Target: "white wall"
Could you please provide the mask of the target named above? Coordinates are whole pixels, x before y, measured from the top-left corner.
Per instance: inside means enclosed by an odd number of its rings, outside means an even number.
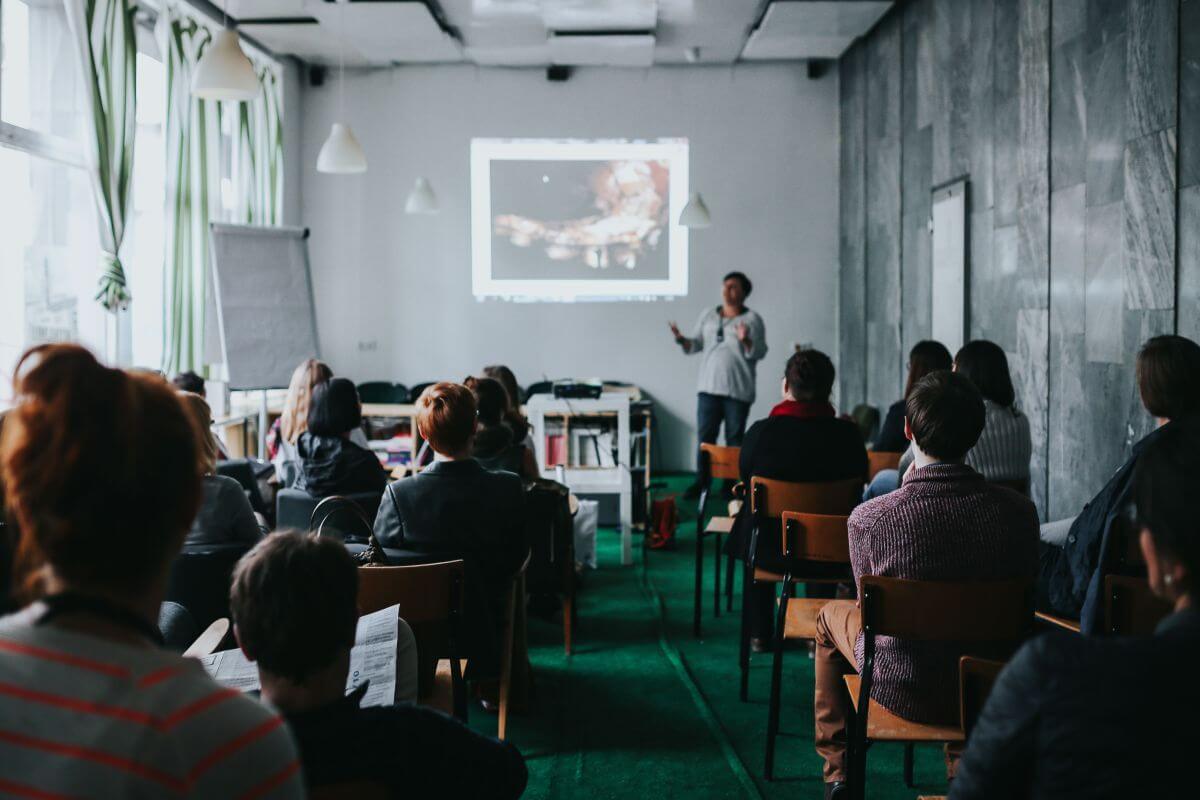
[[[832,354],[836,347],[838,163],[837,83],[834,74],[810,82],[801,66],[780,64],[726,68],[698,67],[643,70],[577,70],[567,83],[547,83],[543,71],[480,69],[464,66],[416,67],[346,75],[345,114],[366,150],[370,170],[363,176],[331,176],[315,173],[316,156],[337,110],[336,73],[320,88],[306,87],[303,99],[302,222],[311,228],[310,248],[323,353],[335,371],[358,380],[393,379],[409,384],[443,378],[460,379],[488,363],[507,363],[525,385],[544,376],[594,376],[636,382],[657,401],[662,465],[668,469],[692,468],[697,359],[681,356],[666,327],[672,318],[688,329],[702,309],[718,304],[722,274],[740,268],[756,282],[749,305],[765,317],[771,351],[759,369],[758,400],[750,419],[762,416],[778,398],[779,376],[794,342],[810,342]],[[691,232],[690,296],[670,302],[563,304],[478,303],[470,293],[469,140],[476,137],[689,138],[692,188],[702,191],[714,217],[712,228]],[[429,177],[442,205],[436,217],[405,216],[401,207],[416,176]]]

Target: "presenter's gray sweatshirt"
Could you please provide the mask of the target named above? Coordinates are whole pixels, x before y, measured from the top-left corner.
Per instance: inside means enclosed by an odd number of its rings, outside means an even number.
[[[764,323],[757,313],[747,308],[737,317],[723,318],[716,307],[712,307],[700,314],[691,335],[684,342],[685,353],[701,353],[702,359],[697,388],[699,392],[729,397],[748,403],[754,402],[756,390],[756,364],[767,352]],[[739,323],[747,326],[753,345],[747,350],[736,337]],[[723,327],[723,335],[718,340],[718,330]]]

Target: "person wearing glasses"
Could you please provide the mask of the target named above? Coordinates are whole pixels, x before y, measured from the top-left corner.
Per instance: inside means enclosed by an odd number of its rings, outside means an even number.
[[[765,327],[761,317],[744,304],[752,289],[751,280],[742,272],[734,271],[723,277],[722,303],[701,313],[690,336],[685,336],[673,320],[669,325],[676,342],[687,355],[700,354],[702,358],[698,382],[697,424],[699,443],[715,443],[723,423],[726,446],[741,446],[750,407],[755,398],[756,365],[767,353]],[[698,479],[684,494],[688,497],[697,497],[701,488]]]

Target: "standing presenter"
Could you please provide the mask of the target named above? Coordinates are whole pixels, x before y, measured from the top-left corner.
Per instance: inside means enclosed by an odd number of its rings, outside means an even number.
[[[766,355],[765,327],[761,317],[744,304],[752,289],[752,283],[744,273],[735,271],[724,276],[722,288],[722,303],[701,313],[690,336],[685,336],[675,322],[668,323],[676,342],[687,355],[698,353],[702,356],[698,382],[697,423],[699,442],[715,444],[719,430],[724,423],[726,446],[741,446],[750,407],[755,398],[756,363]],[[698,496],[700,488],[698,479],[684,494],[688,497]]]

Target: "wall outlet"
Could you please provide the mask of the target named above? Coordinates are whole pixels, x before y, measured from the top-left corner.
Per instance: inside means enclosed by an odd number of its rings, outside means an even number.
[[[357,344],[357,348],[359,352],[373,352],[377,350],[378,345],[377,340],[370,340],[368,341],[359,341]]]

